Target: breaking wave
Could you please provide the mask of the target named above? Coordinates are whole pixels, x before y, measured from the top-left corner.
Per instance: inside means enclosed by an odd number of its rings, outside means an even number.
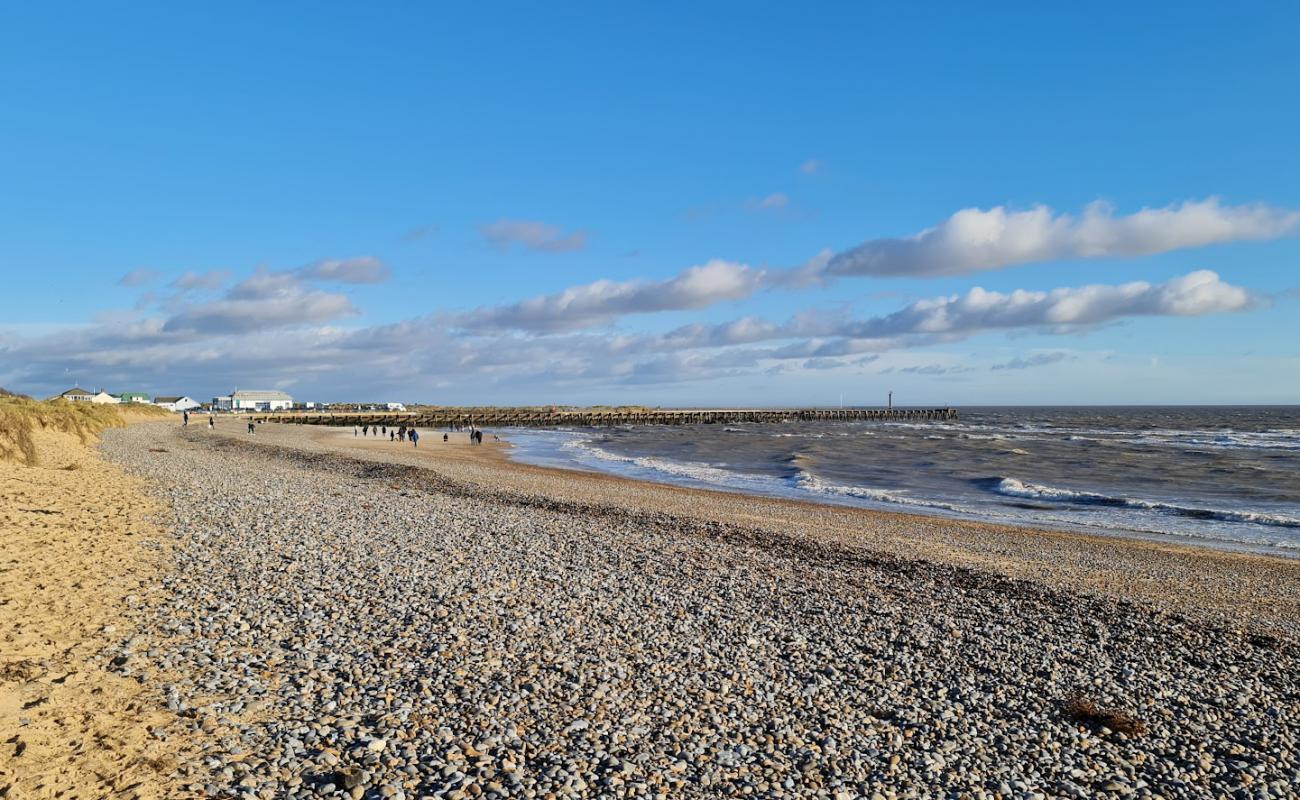
[[[1148,510],[1196,519],[1265,525],[1300,529],[1300,518],[1286,515],[1224,509],[1210,509],[1193,507],[1164,502],[1067,489],[1021,481],[1015,478],[1002,477],[991,480],[993,491],[1006,496],[1063,503]]]
[[[829,484],[809,473],[801,470],[794,483],[803,490],[817,494],[850,497],[882,503],[898,504],[913,507],[939,509],[956,512],[965,510],[954,505],[935,500],[930,500],[913,497],[903,490],[887,490],[870,487]]]

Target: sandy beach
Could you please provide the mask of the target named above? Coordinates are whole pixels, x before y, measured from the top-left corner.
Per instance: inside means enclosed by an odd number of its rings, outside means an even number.
[[[176,796],[175,772],[185,746],[181,736],[160,733],[178,721],[159,701],[149,682],[138,681],[148,669],[130,654],[144,632],[136,626],[156,599],[159,577],[168,559],[159,533],[149,519],[160,508],[145,495],[142,482],[106,463],[69,433],[39,432],[35,439],[42,463],[33,467],[0,460],[0,796],[11,798],[160,798]]]
[[[116,604],[138,632],[109,668],[133,675],[167,743],[194,742],[182,764],[160,774],[177,794],[229,797],[1049,797],[1284,797],[1294,794],[1300,714],[1295,562],[1067,534],[1019,530],[662,486],[511,464],[504,444],[425,435],[418,449],[325,429],[263,424],[250,436],[239,420],[222,420],[216,431],[167,421],[107,432],[100,451],[154,499],[162,542],[138,592],[157,602]]]

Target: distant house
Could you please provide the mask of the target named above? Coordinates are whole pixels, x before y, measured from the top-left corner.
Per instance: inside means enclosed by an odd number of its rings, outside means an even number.
[[[406,411],[406,406],[402,403],[398,403],[390,402],[385,404],[386,410],[391,411],[398,411],[402,412]]]
[[[153,399],[153,404],[175,412],[185,411],[198,408],[202,405],[188,396],[158,396]]]
[[[150,403],[150,399],[148,393],[136,392],[123,392],[117,395],[121,403]]]
[[[51,399],[63,399],[72,402],[90,402],[96,394],[78,387],[74,387]]]
[[[96,404],[117,404],[121,402],[119,397],[110,394],[101,389],[94,395],[90,398],[89,402]]]
[[[293,398],[285,392],[273,390],[242,390],[233,392],[231,396],[232,409],[236,411],[242,410],[265,411],[287,410],[293,406]]]
[[[226,412],[233,410],[233,400],[231,396],[217,396],[212,399],[211,406],[214,410]]]

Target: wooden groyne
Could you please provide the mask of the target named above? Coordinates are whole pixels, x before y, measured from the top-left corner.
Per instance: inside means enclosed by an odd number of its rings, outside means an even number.
[[[342,426],[374,425],[440,428],[457,426],[496,427],[588,427],[630,425],[689,425],[693,424],[774,423],[797,421],[899,421],[950,420],[958,418],[956,408],[903,408],[881,409],[856,408],[756,409],[697,409],[591,410],[587,409],[555,410],[483,407],[479,408],[453,408],[406,412],[280,412],[256,414],[253,418],[263,421],[296,424]]]

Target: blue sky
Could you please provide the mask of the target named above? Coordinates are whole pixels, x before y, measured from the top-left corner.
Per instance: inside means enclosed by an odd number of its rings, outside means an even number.
[[[305,400],[386,399],[448,403],[826,404],[879,402],[890,388],[908,403],[1300,402],[1300,215],[1299,10],[1292,4],[1093,4],[1069,9],[1005,3],[996,8],[743,4],[481,5],[227,4],[74,8],[11,4],[0,11],[0,265],[0,386],[49,395],[70,384],[207,397],[238,387],[284,387]]]

